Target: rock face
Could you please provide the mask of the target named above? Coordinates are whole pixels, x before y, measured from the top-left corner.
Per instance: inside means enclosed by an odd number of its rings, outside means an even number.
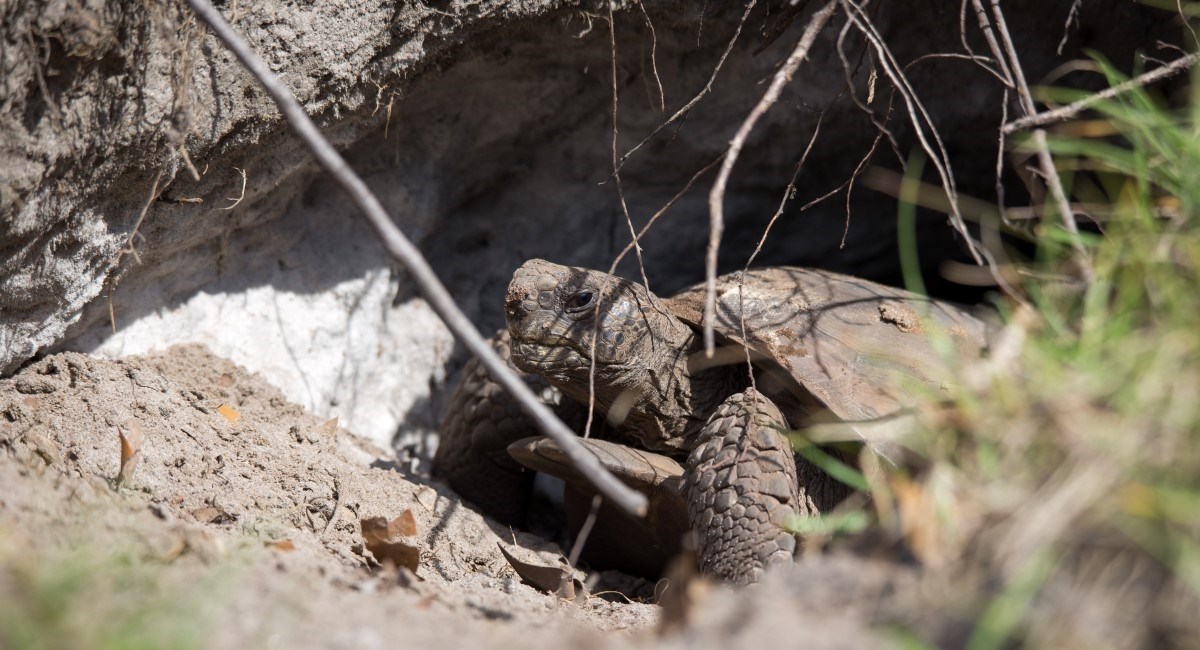
[[[444,368],[454,343],[330,181],[318,172],[261,90],[181,4],[72,0],[7,6],[0,30],[0,370],[7,374],[40,351],[67,348],[117,355],[196,340],[266,376],[300,404],[377,440],[427,430],[439,415]],[[774,41],[769,38],[788,17],[787,3],[761,3],[743,20],[744,7],[676,2],[619,3],[615,17],[618,155],[622,155],[704,88],[732,37],[742,27],[707,96],[628,159],[617,183],[611,180],[614,76],[607,3],[553,1],[400,3],[360,1],[306,4],[261,0],[222,7],[379,195],[406,233],[418,241],[468,312],[486,329],[501,323],[500,298],[511,270],[529,256],[604,268],[629,240],[618,186],[637,228],[722,151],[796,40],[810,6]],[[778,103],[755,129],[735,169],[724,205],[728,220],[721,258],[722,271],[742,267],[783,198],[789,180],[819,121],[820,133],[757,263],[801,263],[895,281],[895,200],[859,183],[801,214],[799,207],[845,183],[873,146],[877,132],[864,108],[889,121],[892,137],[879,140],[870,164],[896,169],[917,146],[907,113],[858,33],[837,16]],[[1024,0],[1005,3],[1010,31],[1031,84],[1089,48],[1130,69],[1135,50],[1178,37],[1173,14],[1120,0],[1085,2],[1071,21],[1068,5]],[[961,191],[993,200],[1002,87],[988,71],[964,59],[925,58],[907,72],[945,142]],[[671,292],[702,275],[710,170],[643,239],[645,270],[655,291]],[[962,52],[957,5],[891,2],[869,10],[901,66],[933,52]],[[964,252],[942,217],[921,220],[922,261],[929,269]],[[1009,203],[1025,199],[1015,173],[1005,175]],[[1097,77],[1074,73],[1055,82],[1095,88]],[[972,18],[966,38],[977,54],[988,50]]]

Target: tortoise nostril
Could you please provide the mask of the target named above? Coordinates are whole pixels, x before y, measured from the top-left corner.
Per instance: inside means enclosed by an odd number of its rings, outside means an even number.
[[[518,321],[528,316],[529,310],[526,306],[526,296],[524,296],[522,291],[509,291],[506,297],[504,310],[507,321],[511,323]]]

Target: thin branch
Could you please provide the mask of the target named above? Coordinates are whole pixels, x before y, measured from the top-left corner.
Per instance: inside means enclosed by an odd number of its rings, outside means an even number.
[[[660,109],[660,113],[665,113],[665,94],[661,79],[658,72],[656,59],[657,45],[656,31],[643,2],[638,1],[638,5],[645,19],[647,25],[650,31],[651,39],[651,51],[650,55],[651,63],[651,69],[658,90]]]
[[[619,99],[618,85],[617,50],[615,36],[615,20],[613,7],[610,3],[607,17],[610,27],[611,77],[611,168],[615,186],[624,219],[631,236],[631,241],[643,283],[649,293],[650,285],[645,270],[639,238],[632,221],[622,187],[617,157]],[[589,351],[591,362],[589,366],[587,415],[583,436],[586,438],[590,436],[595,410],[595,389],[596,349],[601,321],[599,313],[603,301],[597,299],[595,309],[594,328]],[[609,272],[610,276],[615,272],[615,265]]]
[[[630,214],[621,183],[620,170],[617,155],[619,95],[618,84],[617,53],[615,35],[615,21],[613,8],[610,4],[608,16],[610,29],[611,67],[612,126],[611,131],[611,171],[623,216],[630,233],[642,280],[645,287],[649,290],[650,286],[645,272],[642,251]]]
[[[582,551],[598,518],[598,514],[602,501],[601,495],[598,494],[593,496],[589,510],[589,513],[582,526],[577,534],[568,559],[568,565],[571,567],[576,567]]]
[[[783,215],[788,201],[794,199],[796,191],[796,183],[803,168],[820,134],[822,123],[830,108],[827,108],[820,113],[812,134],[800,158],[794,167],[793,173],[784,191],[777,209],[768,222],[755,248],[747,260],[742,272],[748,271],[753,262],[761,252],[770,233],[779,218]]]
[[[864,35],[875,50],[885,73],[906,104],[915,135],[940,178],[949,204],[950,223],[963,238],[975,263],[982,266],[985,262],[985,257],[981,252],[981,246],[970,235],[958,205],[958,193],[948,153],[932,118],[912,87],[898,62],[861,6],[852,0],[840,0],[846,9],[849,19]]]
[[[1193,47],[1200,47],[1200,39],[1191,25],[1191,21],[1186,17],[1182,0],[1177,0],[1176,5],[1178,14],[1182,23],[1192,37]]]
[[[1064,32],[1056,51],[1056,55],[1061,56],[1071,32],[1071,26],[1073,22],[1078,26],[1079,22],[1078,14],[1083,0],[1073,0],[1073,1],[1064,24]]]
[[[226,197],[228,201],[232,201],[231,205],[217,209],[227,211],[235,208],[242,202],[245,196],[247,181],[247,174],[245,169],[234,167],[240,174],[241,178],[241,189],[240,194],[237,198],[231,197]]]
[[[971,0],[961,0],[959,23],[961,43],[965,52],[985,70],[997,78],[1003,84],[1008,88],[1012,88],[1011,76],[1003,59],[996,61],[1001,70],[997,70],[983,63],[980,59],[986,59],[986,57],[978,57],[970,46],[967,40],[966,19],[969,4]]]
[[[817,36],[834,13],[837,4],[835,0],[830,2],[812,16],[796,47],[775,75],[770,85],[758,103],[744,121],[731,142],[717,178],[709,194],[710,222],[710,234],[706,258],[706,284],[703,323],[703,335],[705,354],[709,359],[713,356],[715,349],[713,326],[715,315],[715,304],[717,253],[724,226],[723,202],[725,190],[734,165],[750,133],[757,122],[778,99],[783,88],[792,78],[807,55]]]
[[[890,97],[886,112],[881,120],[870,106],[857,96],[857,90],[853,78],[869,50],[865,44],[859,55],[859,63],[852,66],[845,50],[845,39],[854,25],[851,21],[847,21],[839,34],[836,49],[842,64],[846,86],[849,90],[849,95],[854,104],[865,113],[878,131],[886,137],[899,165],[905,169],[907,162],[906,157],[901,153],[899,144],[894,134],[888,126],[891,116],[893,102]],[[872,72],[874,72],[874,65],[872,61]],[[894,96],[895,90],[890,94]]]
[[[1001,111],[1000,128],[998,134],[998,141],[995,171],[995,186],[997,205],[1001,222],[1007,224],[1008,222],[1004,188],[1003,184],[1004,154],[1006,147],[1006,134],[1004,128],[1007,122],[1009,94],[1009,90],[1006,86],[1003,90],[1001,105]]]
[[[1060,219],[1065,230],[1072,235],[1071,240],[1083,278],[1090,283],[1092,274],[1089,256],[1078,236],[1078,228],[1048,146],[1046,132],[1042,129],[1035,129],[1031,135],[1045,182],[1060,212]],[[1035,105],[998,0],[991,0],[992,14],[995,21],[995,29],[1003,44],[1017,90],[1018,99],[1027,117],[1037,114]],[[982,9],[981,0],[975,0],[977,8]],[[986,20],[986,14],[980,11],[980,20]],[[993,52],[998,59],[1004,56],[999,52]]]
[[[851,223],[851,201],[855,182],[863,172],[875,153],[884,134],[877,133],[872,145],[853,171],[851,176],[846,183],[845,212],[846,216],[844,224],[844,229],[839,246],[839,250],[845,248]]]
[[[1067,105],[1051,110],[1027,115],[1004,125],[1003,132],[1007,135],[1022,130],[1050,125],[1071,119],[1097,103],[1120,95],[1136,88],[1142,87],[1173,76],[1195,65],[1200,58],[1200,54],[1194,53],[1179,58],[1164,66],[1148,72]]]
[[[113,271],[107,282],[108,287],[107,298],[110,326],[113,332],[117,331],[115,319],[115,310],[113,300],[113,294],[119,281],[117,275],[124,256],[128,254],[133,256],[136,262],[140,264],[141,260],[136,248],[135,242],[140,235],[139,230],[151,206],[160,194],[159,186],[164,171],[160,169],[155,175],[149,195],[136,220],[123,248],[118,251],[113,264]]]
[[[616,257],[609,272],[610,275],[615,273],[616,267],[633,248],[636,242],[640,240],[656,222],[688,192],[700,178],[722,160],[724,153],[704,166],[693,175],[681,190],[674,195],[670,200],[654,213],[644,226],[639,230],[634,241],[629,243]]]
[[[685,116],[703,97],[709,93],[720,71],[738,39],[749,15],[757,0],[750,0],[738,24],[734,33],[720,57],[706,84],[692,99],[679,109],[669,118],[660,124],[637,144],[620,157],[618,165],[618,171],[632,155],[656,136],[662,129]]]
[[[248,44],[207,0],[187,0],[190,7],[263,86],[291,127],[311,151],[319,164],[340,184],[363,214],[391,257],[404,265],[430,305],[456,337],[484,364],[491,376],[515,398],[524,412],[559,445],[577,468],[605,496],[623,510],[637,516],[645,515],[647,507],[646,498],[619,481],[600,464],[594,455],[585,450],[573,434],[500,359],[459,308],[422,255],[390,218],[378,200],[326,139],[292,94],[254,53]]]

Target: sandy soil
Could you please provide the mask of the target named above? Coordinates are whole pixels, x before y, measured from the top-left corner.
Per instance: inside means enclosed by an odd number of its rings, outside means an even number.
[[[68,352],[40,359],[0,385],[0,598],[19,603],[41,593],[28,585],[83,556],[92,560],[81,589],[62,601],[78,614],[66,633],[121,616],[111,603],[126,603],[133,609],[161,605],[184,616],[159,615],[164,635],[178,635],[185,620],[190,640],[205,648],[264,644],[271,647],[447,647],[473,642],[500,648],[568,642],[572,647],[749,645],[792,629],[820,646],[867,643],[873,604],[905,577],[890,569],[863,571],[864,560],[846,559],[801,565],[795,573],[741,594],[692,580],[662,607],[653,601],[653,584],[622,576],[592,577],[594,595],[617,583],[634,598],[614,592],[565,600],[524,584],[497,548],[501,545],[524,560],[551,566],[562,561],[559,547],[533,535],[501,527],[474,511],[442,484],[399,465],[394,455],[288,402],[263,379],[197,345],[183,345],[161,354],[108,361]],[[364,546],[360,519],[396,516],[412,512],[418,532],[408,540],[421,553],[415,574],[379,564]],[[139,462],[123,487],[115,486],[122,462],[120,435],[132,437],[143,434]],[[131,585],[129,576],[148,567],[151,578]],[[676,631],[659,634],[662,610]]]

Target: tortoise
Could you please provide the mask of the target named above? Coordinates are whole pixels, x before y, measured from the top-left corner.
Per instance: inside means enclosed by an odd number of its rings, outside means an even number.
[[[571,425],[582,428],[590,396],[604,422],[602,439],[584,440],[605,466],[650,498],[650,514],[639,522],[603,505],[584,558],[637,573],[653,575],[678,548],[682,534],[691,530],[701,573],[739,584],[757,581],[769,567],[791,562],[803,543],[790,529],[793,518],[819,515],[837,505],[851,490],[793,451],[785,431],[838,421],[863,445],[891,460],[898,449],[884,434],[919,397],[946,391],[952,358],[976,358],[986,347],[984,323],[961,308],[900,289],[833,272],[795,267],[762,268],[718,277],[714,328],[719,346],[712,357],[703,352],[700,333],[705,291],[702,284],[663,299],[640,284],[601,272],[532,259],[514,272],[505,301],[507,328],[495,337],[494,346]],[[442,425],[433,467],[462,495],[504,523],[520,523],[536,469],[565,479],[570,527],[578,529],[595,492],[548,439],[530,437],[536,429],[477,363],[469,363]]]

